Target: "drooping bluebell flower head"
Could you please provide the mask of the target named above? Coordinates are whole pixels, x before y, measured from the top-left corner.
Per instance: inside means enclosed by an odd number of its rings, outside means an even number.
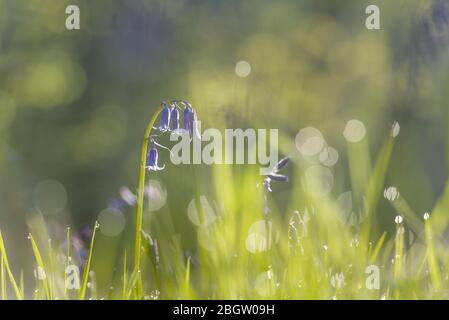
[[[159,171],[164,169],[165,167],[165,165],[161,167],[158,166],[158,153],[157,148],[153,145],[151,149],[148,151],[147,158],[147,166],[146,168],[150,171]]]
[[[273,181],[284,182],[288,182],[288,176],[284,175],[278,173],[279,170],[283,168],[287,165],[289,161],[289,157],[284,157],[274,166],[271,172],[267,174],[264,180],[263,185],[266,192],[272,192],[271,186],[271,182]]]
[[[159,129],[161,132],[165,132],[170,131],[170,121],[171,111],[168,106],[164,103],[163,104],[164,106],[161,112],[160,123]]]
[[[178,108],[175,102],[172,103],[171,114],[171,130],[178,130],[179,128],[179,116],[180,116]]]
[[[189,132],[189,133],[192,138],[201,139],[198,122],[197,114],[189,103],[183,101],[184,108],[183,117],[183,129]]]

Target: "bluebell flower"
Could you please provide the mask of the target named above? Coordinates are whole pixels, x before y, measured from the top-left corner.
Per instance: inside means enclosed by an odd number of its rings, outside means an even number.
[[[278,172],[279,170],[283,168],[287,165],[289,161],[289,157],[285,157],[283,158],[275,165],[273,170],[274,172]]]
[[[271,186],[271,182],[273,181],[284,182],[288,182],[288,176],[284,175],[278,173],[279,170],[283,168],[287,165],[289,161],[289,157],[284,157],[274,166],[271,172],[267,174],[265,179],[264,180],[263,185],[265,189],[266,192],[272,192]]]
[[[274,173],[270,173],[269,175],[268,173],[268,176],[271,180],[283,182],[288,182],[288,176],[283,175]]]
[[[190,105],[190,104],[183,102],[184,106],[183,117],[183,129],[187,131],[192,135],[193,131],[193,126],[195,118],[195,114],[193,110]]]
[[[170,131],[170,121],[171,111],[168,106],[164,104],[165,105],[161,113],[159,130],[163,132]]]
[[[184,106],[183,119],[183,129],[189,132],[189,133],[192,138],[201,139],[201,137],[198,126],[198,120],[196,112],[193,109],[190,104],[186,102],[182,102]]]
[[[165,165],[161,167],[158,166],[158,152],[156,147],[154,145],[149,151],[147,155],[147,166],[146,168],[150,171],[156,171],[163,170],[165,167]]]
[[[176,103],[172,103],[171,114],[171,129],[174,130],[178,130],[179,128],[179,116],[180,116],[178,108],[176,105]]]

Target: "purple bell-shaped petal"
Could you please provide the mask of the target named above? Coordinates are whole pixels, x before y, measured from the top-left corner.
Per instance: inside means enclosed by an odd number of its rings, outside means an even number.
[[[170,131],[170,120],[171,112],[169,108],[165,104],[165,106],[161,112],[160,123],[159,130],[163,132]]]
[[[185,104],[184,103],[185,107],[183,113],[183,129],[187,131],[192,135],[193,131],[194,118],[195,116],[193,110],[189,105]]]
[[[157,161],[158,163],[158,152],[155,146],[153,146],[150,150],[147,155],[147,169],[150,171],[156,171],[163,170],[165,166],[159,167]]]
[[[179,115],[180,117],[179,111],[175,104],[173,103],[171,110],[171,128],[173,131],[179,129]]]
[[[268,176],[271,180],[283,182],[288,182],[288,176],[283,175],[275,173],[271,173],[269,174],[268,175]]]

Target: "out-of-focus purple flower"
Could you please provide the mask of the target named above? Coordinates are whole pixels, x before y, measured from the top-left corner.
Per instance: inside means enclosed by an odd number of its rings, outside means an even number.
[[[168,106],[164,103],[164,107],[161,112],[160,123],[159,129],[161,132],[165,132],[170,131],[170,121],[171,111]]]
[[[136,204],[137,200],[137,196],[126,186],[122,186],[119,191],[121,197],[129,206],[133,206]]]
[[[176,130],[179,129],[179,115],[180,117],[179,111],[175,103],[172,103],[171,114],[171,128],[172,130]]]
[[[165,165],[161,167],[158,166],[158,152],[155,146],[153,146],[149,151],[147,155],[147,169],[151,171],[156,171],[163,170],[165,167]]]
[[[121,211],[127,208],[128,207],[128,203],[124,200],[121,198],[113,198],[108,200],[107,207],[112,209],[116,209]]]
[[[90,242],[91,238],[92,238],[93,230],[90,226],[86,225],[84,225],[84,226],[80,228],[79,233],[80,239],[81,237],[82,242]]]

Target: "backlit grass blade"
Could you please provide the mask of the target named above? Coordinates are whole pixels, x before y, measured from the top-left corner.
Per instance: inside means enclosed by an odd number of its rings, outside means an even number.
[[[6,300],[6,287],[5,270],[4,259],[2,255],[0,257],[0,261],[1,285],[1,294],[2,300]]]
[[[2,234],[0,230],[0,252],[4,265],[6,272],[8,275],[11,285],[13,288],[15,295],[17,299],[21,300],[23,299],[23,295],[18,286],[11,271],[8,261],[6,250],[4,244]]]
[[[31,243],[36,262],[39,269],[36,271],[39,278],[39,271],[43,272],[43,278],[44,276],[43,282],[44,290],[47,297],[47,299],[52,299],[51,289],[49,284],[47,270],[45,266],[43,261],[42,256],[36,243],[33,237],[30,232],[29,237],[29,239]]]
[[[370,262],[373,263],[375,262],[378,255],[382,247],[386,237],[386,232],[384,232],[378,241],[371,255],[370,256]]]
[[[83,275],[82,284],[80,290],[79,298],[80,300],[84,300],[86,295],[87,286],[89,275],[93,249],[94,245],[96,230],[98,229],[99,225],[97,221],[96,220],[93,232],[89,250],[88,257],[85,267]]]

